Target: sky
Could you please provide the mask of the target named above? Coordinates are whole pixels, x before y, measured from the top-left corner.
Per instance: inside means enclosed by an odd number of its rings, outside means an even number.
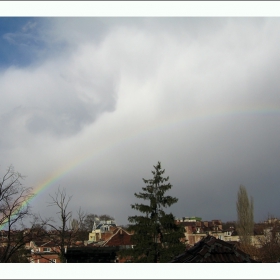
[[[280,84],[279,80],[280,62],[280,19],[276,17],[111,17],[102,16],[80,17],[5,17],[1,16],[0,21],[0,176],[11,164],[19,172],[25,176],[24,185],[32,187],[36,196],[29,202],[34,212],[46,217],[56,215],[56,209],[46,206],[59,187],[72,197],[69,208],[75,214],[79,208],[88,213],[112,215],[118,225],[126,225],[128,216],[141,213],[131,210],[131,204],[141,202],[133,194],[140,192],[145,185],[142,178],[151,179],[153,167],[160,161],[173,188],[165,194],[178,197],[178,202],[165,211],[173,213],[175,217],[198,216],[205,220],[219,219],[225,222],[237,219],[236,208],[237,192],[241,184],[245,186],[249,195],[254,199],[255,222],[264,221],[269,214],[279,217],[280,179],[280,125]]]

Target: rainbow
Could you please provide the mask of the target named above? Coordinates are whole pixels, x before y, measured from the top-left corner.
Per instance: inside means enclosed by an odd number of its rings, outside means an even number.
[[[267,106],[252,106],[251,108],[245,107],[228,108],[224,109],[216,108],[215,110],[207,111],[204,110],[195,112],[188,116],[184,113],[178,114],[158,121],[150,122],[148,126],[144,125],[142,129],[124,134],[93,150],[85,155],[76,158],[51,174],[40,183],[37,186],[34,191],[34,196],[23,202],[20,209],[14,211],[14,215],[28,204],[34,199],[36,199],[37,195],[56,182],[61,178],[65,176],[78,167],[84,164],[95,156],[105,151],[109,151],[119,145],[123,145],[143,134],[147,134],[156,130],[168,127],[206,119],[209,120],[222,117],[241,116],[261,115],[263,116],[280,115],[280,107],[274,104]],[[8,220],[4,220],[0,226],[0,230],[4,228],[4,227]]]

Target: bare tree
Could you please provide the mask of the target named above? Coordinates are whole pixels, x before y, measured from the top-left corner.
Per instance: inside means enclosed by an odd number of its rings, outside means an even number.
[[[236,205],[237,209],[237,231],[240,237],[240,241],[244,246],[252,244],[251,243],[251,236],[253,235],[254,225],[253,203],[253,197],[249,200],[246,189],[245,187],[241,185],[238,193]]]
[[[85,229],[87,232],[91,232],[93,228],[94,223],[98,221],[99,223],[99,219],[98,215],[94,214],[87,214],[84,220],[84,223]]]
[[[77,224],[77,229],[76,240],[84,242],[86,240],[88,240],[88,236],[89,232],[87,230],[85,221],[87,216],[87,214],[79,208],[79,210],[77,212],[77,220],[76,226]]]
[[[107,214],[101,214],[103,215],[99,215],[100,222],[101,221],[105,221],[106,222],[112,220],[113,220],[115,219],[111,216]]]
[[[29,203],[30,199],[33,197],[32,188],[23,186],[21,182],[25,177],[19,173],[15,171],[13,166],[10,165],[0,182],[0,228],[2,231],[2,235],[0,257],[0,262],[11,262],[15,257],[18,252],[23,250],[27,240],[30,235],[30,231],[24,231],[24,220],[31,216],[31,211]]]
[[[50,195],[51,199],[47,206],[55,206],[58,210],[59,226],[55,225],[55,221],[53,219],[46,224],[50,227],[49,236],[56,245],[61,262],[66,262],[65,253],[65,248],[70,245],[74,235],[77,231],[78,227],[73,228],[74,224],[72,218],[72,211],[68,210],[69,203],[71,200],[72,196],[67,196],[65,189],[61,190],[60,187],[54,196]]]
[[[114,221],[114,219],[111,215],[105,214],[100,215],[94,214],[86,214],[83,223],[84,223],[84,227],[87,232],[91,232],[93,228],[94,223],[98,224],[102,222]]]
[[[78,225],[79,229],[80,229],[84,230],[85,226],[85,219],[87,215],[84,211],[81,210],[81,206],[77,212],[78,217],[77,222],[78,220]]]

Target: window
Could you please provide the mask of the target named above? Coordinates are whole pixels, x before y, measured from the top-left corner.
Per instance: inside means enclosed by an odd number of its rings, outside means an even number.
[[[102,226],[101,229],[102,233],[103,232],[109,231],[109,226]]]
[[[44,247],[43,250],[43,252],[50,252],[51,251],[50,248]]]

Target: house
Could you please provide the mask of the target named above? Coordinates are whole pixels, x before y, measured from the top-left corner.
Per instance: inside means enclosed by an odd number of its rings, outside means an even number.
[[[260,248],[265,237],[265,235],[267,235],[270,230],[266,229],[263,228],[262,225],[258,224],[255,224],[253,232],[253,235],[251,235],[251,245],[252,245],[257,248]],[[232,227],[226,231],[224,231],[222,237],[219,239],[226,241],[236,242],[240,242],[240,237],[234,227]]]
[[[103,242],[102,247],[114,247],[118,246],[121,248],[133,248],[133,243],[132,245],[131,238],[132,234],[131,234],[124,229],[120,227],[114,228],[113,235]]]
[[[238,235],[236,230],[226,230],[228,231],[223,231],[223,233],[219,239],[220,239],[227,242],[239,242],[240,240],[240,239],[239,235]]]
[[[115,229],[112,236],[105,241],[102,245],[102,247],[109,247],[114,248],[118,247],[120,249],[118,250],[127,249],[133,249],[133,244],[131,240],[131,238],[132,234],[120,227],[119,227]],[[117,252],[116,262],[120,262],[121,263],[125,262],[131,258],[127,257],[129,258],[121,257]]]
[[[171,262],[174,263],[256,263],[256,261],[252,259],[249,255],[238,249],[236,245],[216,238],[215,236],[208,235],[203,238],[193,246],[188,249],[183,253],[175,257]]]
[[[109,231],[101,233],[101,238],[99,241],[88,244],[88,247],[103,247],[110,248],[116,252],[116,256],[114,260],[114,262],[125,262],[128,260],[125,258],[123,258],[119,256],[118,252],[123,249],[133,249],[133,244],[131,240],[131,236],[133,235],[121,227],[114,227],[114,226],[109,229]]]
[[[110,221],[102,221],[97,224],[94,221],[93,229],[91,233],[89,233],[89,243],[93,242],[97,242],[104,241],[111,237],[112,236],[114,231],[117,227],[117,226],[114,221]]]
[[[192,246],[203,238],[210,234],[220,239],[222,239],[224,234],[223,233],[221,220],[204,221],[203,222],[201,218],[197,217],[193,217],[189,218],[188,217],[184,217],[181,219],[177,219],[175,223],[179,224],[184,227],[185,231],[185,243]]]
[[[105,223],[102,222],[97,225],[95,224],[92,231],[89,235],[89,240],[87,246],[73,247],[68,248],[65,256],[68,263],[99,263],[124,262],[128,259],[119,257],[119,251],[123,249],[133,248],[133,243],[132,245],[131,238],[132,234],[127,231],[121,227],[116,226],[116,224],[110,221]]]
[[[59,253],[60,251],[56,244],[54,242],[50,241],[31,241],[29,246],[30,250],[30,254],[29,261],[32,263],[60,263]]]

